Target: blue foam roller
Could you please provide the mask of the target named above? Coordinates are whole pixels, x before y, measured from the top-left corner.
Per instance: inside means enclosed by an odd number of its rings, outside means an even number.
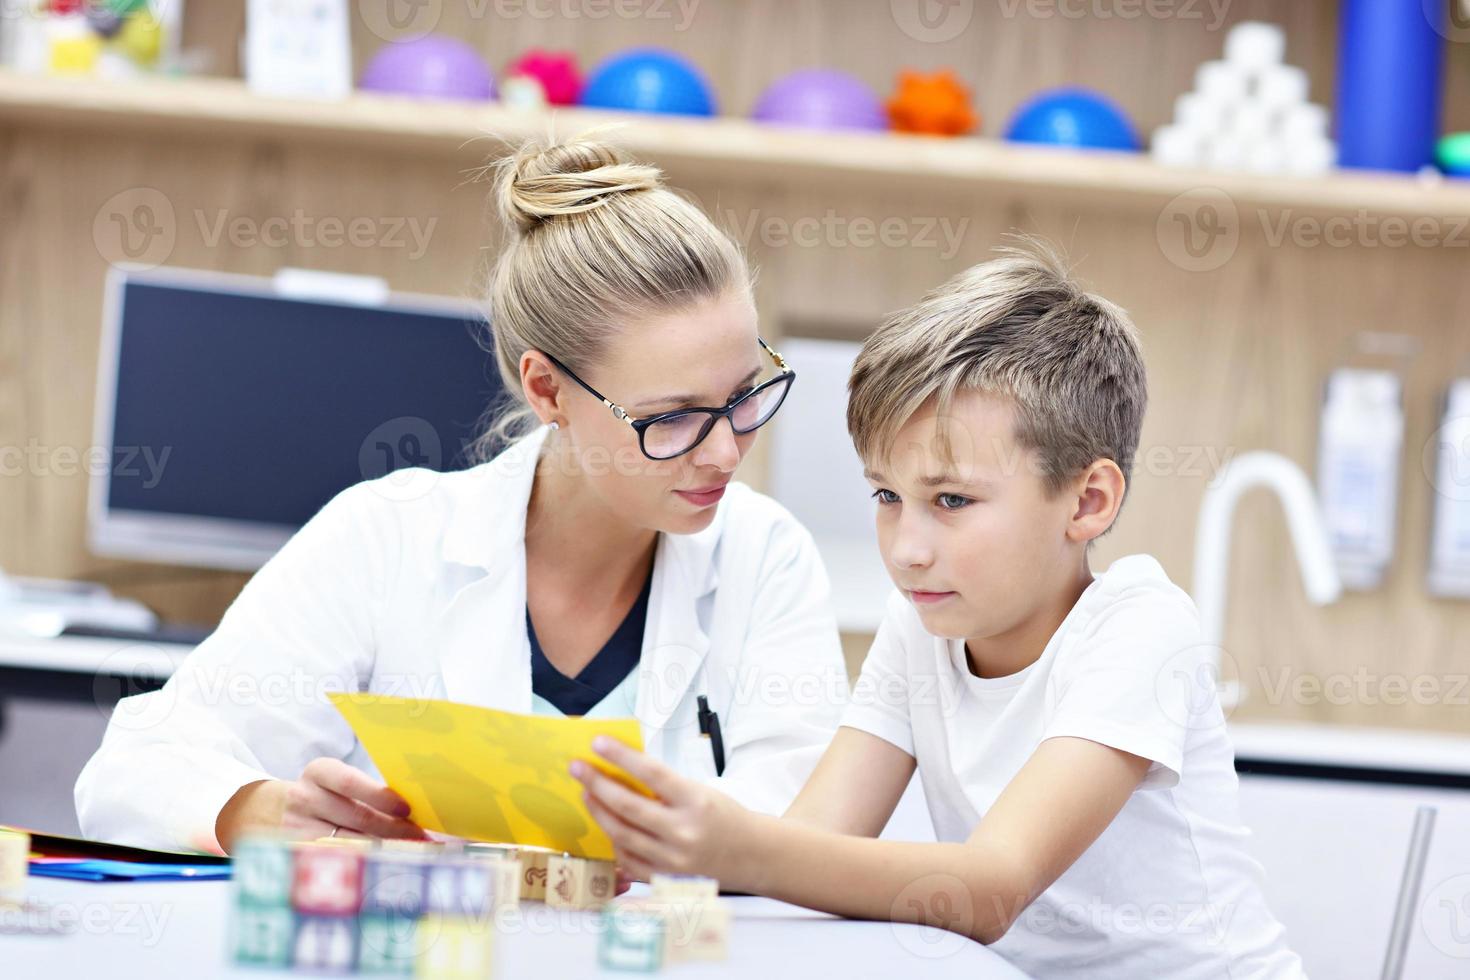
[[[1338,126],[1339,164],[1344,167],[1416,172],[1433,161],[1440,117],[1446,4],[1433,0],[1344,0],[1341,9],[1336,115]]]

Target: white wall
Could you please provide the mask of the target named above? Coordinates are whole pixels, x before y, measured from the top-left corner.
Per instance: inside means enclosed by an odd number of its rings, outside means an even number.
[[[847,380],[860,347],[858,343],[788,337],[779,346],[798,377],[771,431],[770,494],[788,508],[813,534],[832,582],[833,606],[841,630],[853,633],[875,633],[891,586],[877,547],[870,488],[862,476],[863,467],[848,436],[845,419]]]

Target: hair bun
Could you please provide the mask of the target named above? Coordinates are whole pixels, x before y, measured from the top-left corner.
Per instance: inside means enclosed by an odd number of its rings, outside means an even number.
[[[495,192],[501,219],[524,235],[552,218],[592,211],[623,194],[658,189],[663,185],[662,174],[656,167],[631,162],[619,148],[600,140],[580,137],[558,142],[530,141],[500,163]]]

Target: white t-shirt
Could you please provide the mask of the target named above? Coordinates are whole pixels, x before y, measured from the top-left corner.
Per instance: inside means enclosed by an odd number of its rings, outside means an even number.
[[[917,613],[902,594],[894,592],[842,724],[879,736],[915,757],[939,840],[963,842],[1044,738],[1082,737],[1152,760],[1143,783],[1096,842],[1021,915],[993,949],[1030,974],[1045,978],[1301,978],[1303,968],[1261,895],[1262,867],[1245,852],[1233,757],[1193,603],[1151,556],[1134,555],[1117,560],[1086,589],[1035,663],[1007,677],[982,679],[969,672],[963,641],[938,638],[925,632]]]

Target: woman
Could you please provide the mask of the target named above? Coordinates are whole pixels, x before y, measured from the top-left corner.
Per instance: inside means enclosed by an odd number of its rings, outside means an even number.
[[[693,206],[661,185],[660,173],[593,139],[526,148],[499,165],[494,192],[511,240],[493,270],[487,304],[499,371],[521,403],[487,434],[487,443],[516,440],[495,459],[459,473],[414,475],[428,491],[404,495],[402,473],[350,487],[330,502],[249,581],[214,632],[161,690],[122,701],[75,790],[80,823],[87,836],[138,845],[224,852],[249,828],[279,828],[298,835],[421,836],[404,801],[375,778],[377,771],[325,695],[333,689],[432,697],[520,712],[637,716],[648,751],[687,776],[712,783],[754,809],[779,814],[796,794],[835,730],[846,685],[828,583],[810,536],[778,504],[730,480],[763,426],[781,405],[794,374],[757,334],[749,271],[737,246]],[[701,697],[722,726],[724,759],[701,734]]]

